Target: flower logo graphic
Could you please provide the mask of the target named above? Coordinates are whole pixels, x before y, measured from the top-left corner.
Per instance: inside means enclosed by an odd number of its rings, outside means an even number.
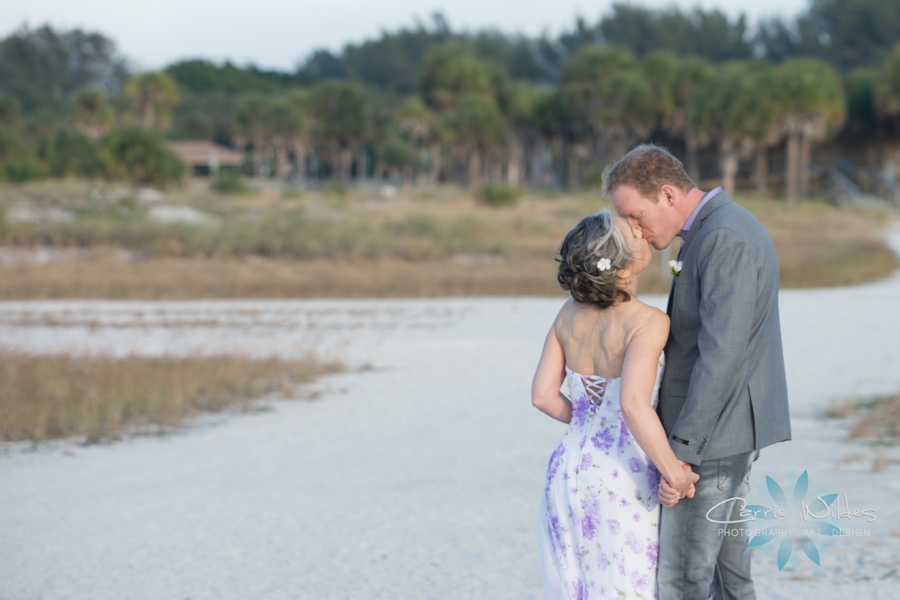
[[[757,489],[765,505],[747,505],[746,510],[753,512],[755,522],[764,521],[771,522],[771,526],[762,526],[749,541],[750,548],[766,548],[766,552],[776,546],[767,546],[780,538],[777,553],[778,570],[783,570],[791,559],[795,545],[799,547],[809,560],[817,565],[821,565],[820,550],[814,538],[840,536],[841,531],[837,524],[836,511],[831,510],[832,505],[838,497],[838,493],[828,493],[828,485],[809,493],[809,476],[806,470],[799,477],[791,470],[787,488],[793,488],[790,501],[781,485],[771,477],[766,476],[766,486],[758,485]]]

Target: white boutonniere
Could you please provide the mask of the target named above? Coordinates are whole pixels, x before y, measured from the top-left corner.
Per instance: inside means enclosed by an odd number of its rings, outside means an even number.
[[[670,260],[669,263],[671,274],[676,277],[679,275],[682,269],[683,265],[683,261]]]

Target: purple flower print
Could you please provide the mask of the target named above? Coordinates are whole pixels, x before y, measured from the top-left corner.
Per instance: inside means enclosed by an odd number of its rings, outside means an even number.
[[[609,519],[606,523],[608,530],[614,535],[618,535],[621,530],[621,526],[617,520]]]
[[[607,555],[601,551],[598,555],[597,562],[598,566],[601,571],[605,571],[609,565],[609,561]]]
[[[560,443],[551,456],[548,465],[548,482],[554,479],[563,454],[565,450],[564,444]]]
[[[632,517],[635,522],[640,522],[641,518],[640,514],[636,513],[634,513]]]
[[[618,469],[614,469],[611,473],[612,478],[614,479],[618,479],[619,475]]]
[[[628,462],[629,467],[632,473],[640,473],[644,471],[644,467],[641,461],[635,457],[631,457]]]
[[[631,579],[632,587],[636,589],[642,590],[646,589],[646,588],[649,583],[649,578],[645,575],[636,571],[631,573]]]
[[[629,506],[629,503],[627,499],[623,498],[621,498],[619,502],[619,504],[621,507],[625,507]]]
[[[597,524],[597,518],[591,515],[586,514],[582,518],[581,522],[582,534],[585,539],[593,540],[596,534]]]
[[[654,565],[658,564],[659,548],[658,543],[649,543],[646,551],[646,555],[649,560]]]
[[[591,439],[594,446],[601,451],[608,451],[615,441],[615,437],[611,428],[603,428],[594,435]]]
[[[615,553],[614,556],[617,565],[618,571],[621,576],[625,576],[625,571],[624,556],[620,553]]]
[[[587,591],[583,581],[579,580],[573,582],[573,589],[574,593],[573,598],[576,600],[587,600]]]
[[[582,470],[589,468],[592,464],[592,457],[590,453],[585,453],[582,457],[580,468]]]
[[[573,419],[578,427],[583,426],[588,416],[588,410],[590,406],[590,402],[586,395],[581,395],[573,404],[572,409]]]
[[[647,475],[648,489],[652,497],[658,490],[660,482],[661,477],[660,473],[652,463],[648,463]]]
[[[641,554],[644,549],[642,542],[634,532],[628,531],[625,535],[627,543],[631,550],[637,554]]]

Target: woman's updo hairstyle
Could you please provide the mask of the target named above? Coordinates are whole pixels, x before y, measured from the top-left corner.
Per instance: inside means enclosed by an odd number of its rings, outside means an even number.
[[[631,297],[629,293],[618,286],[617,271],[627,268],[632,256],[622,233],[616,224],[613,216],[607,209],[584,218],[566,235],[558,251],[559,257],[558,282],[562,288],[569,291],[576,302],[580,304],[590,304],[604,309],[614,304],[617,299],[628,301]],[[602,271],[599,264],[602,259],[609,259],[609,267]]]

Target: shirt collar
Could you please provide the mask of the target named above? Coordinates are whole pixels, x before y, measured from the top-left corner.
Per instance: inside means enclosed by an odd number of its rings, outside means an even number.
[[[684,225],[681,232],[681,237],[686,239],[686,236],[700,212],[707,202],[723,191],[722,186],[717,186],[703,197],[689,216]]]

